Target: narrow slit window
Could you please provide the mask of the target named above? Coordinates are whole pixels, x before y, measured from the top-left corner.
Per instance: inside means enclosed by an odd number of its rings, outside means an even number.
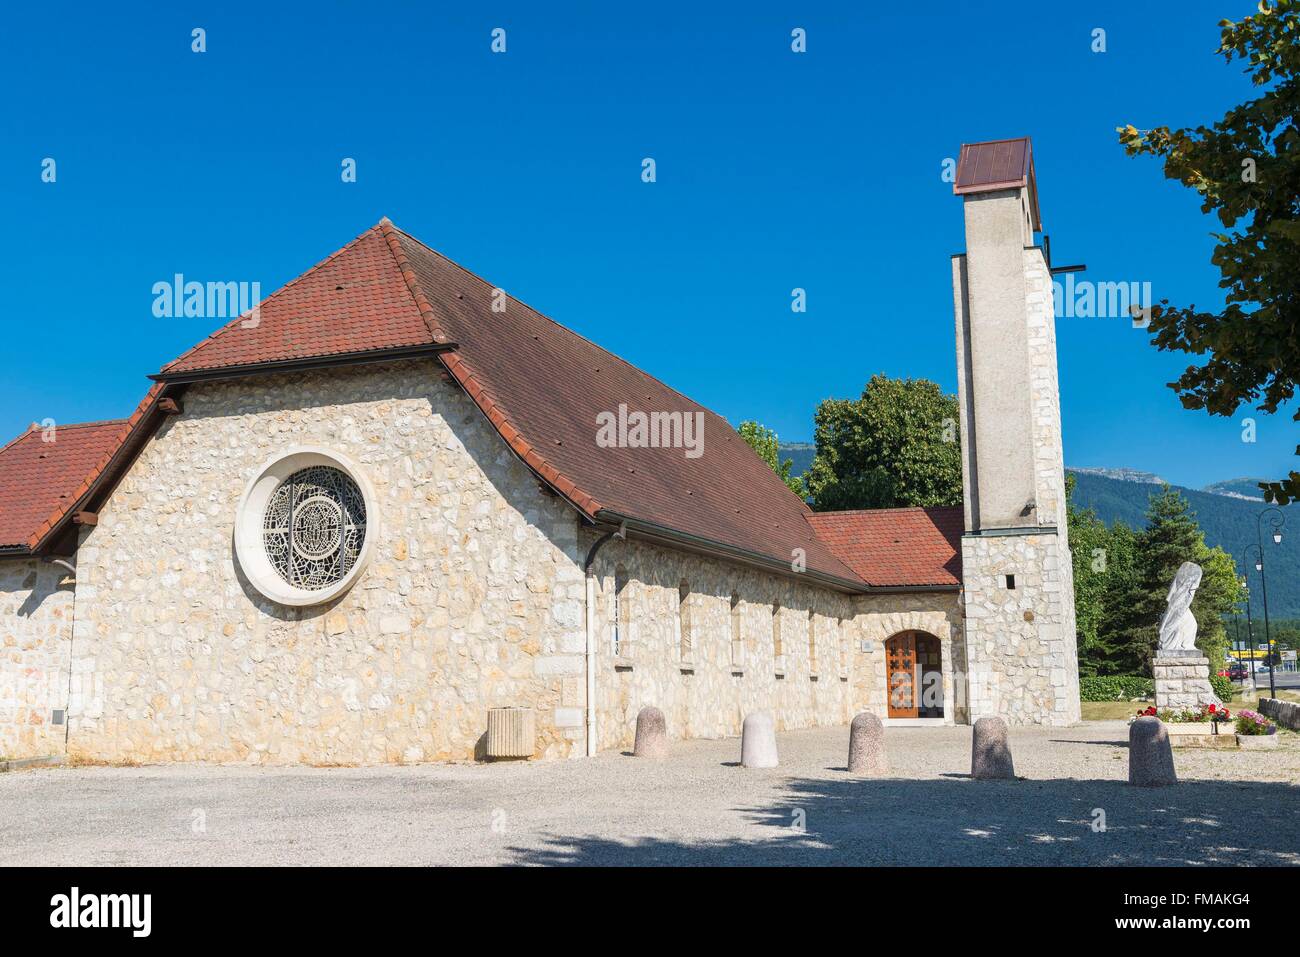
[[[779,601],[773,603],[772,612],[772,636],[774,657],[778,664],[783,656],[782,636],[781,629],[781,606]]]
[[[625,567],[619,564],[615,571],[611,619],[612,633],[612,648],[614,656],[624,656],[627,650],[629,616],[628,589],[628,575]]]
[[[690,592],[689,584],[684,580],[679,584],[678,621],[678,625],[680,640],[680,656],[682,661],[690,661],[692,653],[692,630]]]
[[[731,661],[734,666],[739,666],[743,664],[743,627],[740,597],[733,591],[730,602],[731,628]]]

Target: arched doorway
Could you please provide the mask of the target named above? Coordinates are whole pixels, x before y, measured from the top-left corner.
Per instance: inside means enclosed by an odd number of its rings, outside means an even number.
[[[940,641],[936,636],[920,631],[905,631],[895,635],[885,641],[887,713],[888,718],[943,718],[942,654]]]

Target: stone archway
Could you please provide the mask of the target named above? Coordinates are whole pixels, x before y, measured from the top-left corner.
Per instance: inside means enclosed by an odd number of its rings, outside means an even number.
[[[884,641],[885,659],[885,688],[886,716],[891,719],[943,719],[945,715],[944,675],[942,642],[937,636],[922,630],[906,630],[894,634]]]

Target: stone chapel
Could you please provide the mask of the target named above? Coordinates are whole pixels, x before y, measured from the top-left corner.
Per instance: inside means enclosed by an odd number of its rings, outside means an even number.
[[[66,755],[94,760],[346,764],[483,759],[490,710],[529,711],[534,757],[576,757],[630,746],[638,709],[657,705],[673,738],[735,736],[747,712],[770,710],[780,730],[843,723],[867,709],[893,724],[955,724],[996,713],[1014,724],[1068,724],[1080,718],[1071,561],[1067,534],[1050,262],[1045,255],[1030,141],[1019,139],[962,146],[955,186],[965,217],[966,251],[952,258],[964,506],[812,513],[719,416],[472,274],[385,219],[151,376],[152,385],[129,418],[28,430],[0,450],[0,756]],[[617,422],[618,441],[597,441],[600,424]]]

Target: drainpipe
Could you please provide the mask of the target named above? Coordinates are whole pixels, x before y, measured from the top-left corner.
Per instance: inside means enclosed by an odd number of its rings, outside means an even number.
[[[595,609],[596,599],[595,578],[592,571],[595,558],[600,549],[612,538],[626,539],[626,521],[617,530],[608,532],[598,538],[593,544],[587,555],[584,566],[586,597],[585,624],[586,628],[585,647],[586,706],[585,710],[586,752],[587,757],[595,756],[597,749],[596,670],[596,632]]]
[[[73,648],[76,614],[76,567],[68,561],[59,558],[45,557],[44,562],[66,568],[73,580],[74,586],[68,637],[69,651],[69,665],[68,680],[65,699],[64,719],[65,735],[65,755],[67,751],[70,737],[70,707],[72,690],[73,670]]]

